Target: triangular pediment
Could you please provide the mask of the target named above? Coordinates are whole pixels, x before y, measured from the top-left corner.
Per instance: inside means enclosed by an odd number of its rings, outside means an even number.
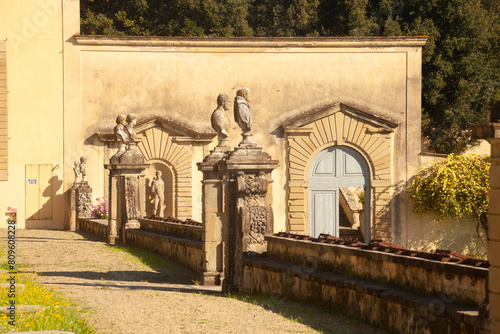
[[[337,113],[342,113],[346,116],[363,122],[372,127],[391,132],[398,126],[397,122],[373,114],[368,112],[357,109],[342,103],[336,102],[323,106],[304,111],[281,125],[286,129],[295,128],[306,128],[313,123],[317,121],[331,116]]]
[[[216,132],[208,132],[200,131],[189,125],[165,119],[160,117],[156,117],[145,122],[139,124],[135,126],[136,133],[140,134],[146,131],[155,127],[159,128],[164,131],[168,132],[172,136],[192,137],[193,139],[198,138],[212,139],[216,136]]]

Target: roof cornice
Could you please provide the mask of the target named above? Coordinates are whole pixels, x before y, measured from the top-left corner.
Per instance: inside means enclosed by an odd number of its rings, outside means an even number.
[[[111,36],[89,35],[75,35],[76,44],[84,46],[112,46],[145,47],[239,47],[266,48],[333,48],[356,47],[422,47],[427,42],[427,37],[423,36],[409,37],[404,36],[392,37],[308,37],[244,38],[186,37],[161,37],[139,36]]]

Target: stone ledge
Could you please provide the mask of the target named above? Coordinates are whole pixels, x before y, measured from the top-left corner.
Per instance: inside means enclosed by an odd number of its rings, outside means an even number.
[[[185,224],[181,224],[173,222],[163,221],[157,221],[155,220],[142,218],[138,220],[141,224],[141,230],[148,231],[165,235],[176,236],[181,238],[190,239],[198,241],[202,241],[202,227],[200,226]]]
[[[490,333],[491,320],[479,316],[478,307],[461,305],[442,298],[423,295],[399,288],[357,278],[348,277],[310,269],[290,264],[285,264],[261,258],[244,259],[245,270],[250,270],[249,281],[244,283],[250,293],[265,293],[282,296],[309,302],[320,302],[338,311],[355,316],[360,316],[366,321],[397,332],[412,333],[430,332],[435,333],[457,333],[461,332]]]
[[[393,263],[418,267],[428,270],[442,271],[446,267],[446,271],[455,274],[487,279],[489,271],[487,268],[478,268],[467,265],[452,263],[448,263],[407,256],[361,249],[340,245],[325,244],[273,236],[266,236],[266,241],[287,246],[296,247],[300,247],[320,251],[334,251],[339,254],[356,256],[370,259],[376,261],[392,262]],[[272,250],[268,250],[268,256],[273,257]]]

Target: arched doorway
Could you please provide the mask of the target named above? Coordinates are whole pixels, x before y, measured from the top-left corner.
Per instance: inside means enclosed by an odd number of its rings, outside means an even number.
[[[331,146],[318,153],[312,162],[309,168],[309,229],[310,235],[317,237],[320,233],[326,233],[339,237],[339,214],[340,210],[339,203],[340,188],[362,188],[365,195],[365,209],[364,230],[365,242],[370,239],[369,218],[370,181],[369,174],[369,169],[365,159],[355,150],[346,146]]]

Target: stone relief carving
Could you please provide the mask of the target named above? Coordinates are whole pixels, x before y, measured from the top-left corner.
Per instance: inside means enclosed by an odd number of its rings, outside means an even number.
[[[255,147],[256,143],[251,139],[252,133],[251,134],[252,124],[252,117],[251,108],[249,103],[251,99],[250,96],[250,92],[248,88],[242,88],[237,91],[234,103],[234,115],[235,121],[239,126],[243,132],[242,133],[243,139],[239,146],[250,147]]]
[[[77,202],[77,212],[78,216],[83,218],[87,218],[91,216],[92,206],[92,193],[86,191],[85,192],[83,188],[79,189],[78,193]]]
[[[221,93],[217,98],[217,108],[213,112],[211,116],[211,124],[213,129],[218,133],[219,141],[218,147],[223,147],[227,146],[227,140],[228,134],[230,130],[230,123],[226,115],[226,111],[229,110],[230,106],[229,94],[225,93]]]
[[[267,181],[266,176],[264,172],[260,172],[256,175],[246,175],[241,171],[237,173],[237,188],[239,193],[243,195],[244,201],[244,206],[251,206],[260,205],[262,196],[267,192]]]
[[[268,216],[267,218],[268,212],[265,207],[261,206],[254,206],[249,208],[250,221],[249,232],[250,239],[249,242],[251,244],[264,244],[265,240],[263,239],[267,232]]]
[[[138,205],[138,181],[137,176],[127,176],[126,179],[126,192],[125,196],[126,200],[127,218],[129,220],[137,220],[140,216],[140,211]]]
[[[163,212],[164,204],[164,182],[161,177],[162,176],[162,172],[160,171],[156,171],[156,176],[153,180],[151,184],[152,189],[154,194],[154,215],[161,217]]]

